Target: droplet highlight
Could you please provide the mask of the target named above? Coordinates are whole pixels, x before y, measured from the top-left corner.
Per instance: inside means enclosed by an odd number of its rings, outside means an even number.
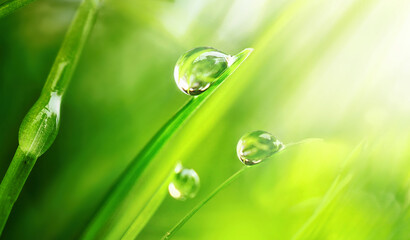
[[[247,165],[253,165],[257,164],[270,157],[276,153],[284,149],[284,144],[271,134],[269,132],[258,130],[259,131],[254,131],[246,134],[241,137],[237,145],[237,154],[241,162]]]
[[[198,174],[193,169],[189,169],[185,168],[179,163],[175,169],[175,174],[173,179],[168,186],[169,194],[175,199],[183,201],[187,199],[195,197],[199,190],[200,184],[200,180]]]
[[[176,83],[180,90],[189,95],[198,95],[207,90],[222,74],[233,62],[235,58],[211,47],[200,47],[191,50],[182,55],[177,62],[174,71],[174,76]]]

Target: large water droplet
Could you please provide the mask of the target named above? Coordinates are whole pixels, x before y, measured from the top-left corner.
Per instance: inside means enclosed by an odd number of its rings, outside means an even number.
[[[205,47],[198,47],[187,52],[178,59],[174,71],[174,77],[178,87],[185,93],[189,95],[198,95],[208,89],[234,61],[234,57],[223,53],[213,48]]]
[[[252,165],[257,164],[270,157],[274,154],[285,148],[284,144],[271,134],[265,131],[258,130],[248,133],[241,137],[238,143],[237,148],[237,154],[240,160],[246,165]]]
[[[192,169],[182,168],[184,167],[179,163],[175,169],[175,174],[174,178],[171,182],[168,187],[169,192],[172,197],[178,200],[182,200],[183,201],[189,198],[194,198],[199,190],[200,182],[198,174]]]
[[[59,123],[61,99],[61,95],[59,95],[55,92],[51,92],[50,94],[42,94],[37,101],[25,116],[19,130],[19,145],[23,152],[34,157],[38,157],[48,150],[54,141],[58,132],[59,127]]]

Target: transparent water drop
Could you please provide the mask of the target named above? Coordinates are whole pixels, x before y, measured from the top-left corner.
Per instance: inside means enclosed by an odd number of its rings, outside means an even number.
[[[205,47],[200,47],[191,50],[182,55],[177,62],[174,71],[174,76],[177,86],[185,93],[189,95],[198,95],[207,90],[235,60],[235,58],[229,55],[223,53],[213,48]]]
[[[42,94],[24,118],[19,130],[19,146],[23,152],[34,157],[38,157],[48,150],[54,141],[58,132],[59,126],[61,96],[55,92],[51,92],[50,94]]]
[[[189,198],[194,198],[199,190],[200,180],[198,175],[193,169],[189,169],[185,168],[179,163],[175,169],[175,174],[174,178],[170,183],[168,187],[169,193],[172,197],[178,200],[182,200],[183,201]]]
[[[237,145],[237,154],[240,160],[246,165],[252,165],[257,164],[270,157],[276,153],[284,149],[284,144],[271,134],[265,131],[254,131],[246,134],[241,137]]]

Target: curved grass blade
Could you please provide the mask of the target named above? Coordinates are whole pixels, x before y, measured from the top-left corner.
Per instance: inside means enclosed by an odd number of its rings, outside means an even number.
[[[146,168],[151,161],[165,144],[174,134],[195,112],[213,93],[223,82],[226,78],[230,76],[251,53],[254,49],[246,49],[235,55],[235,62],[203,93],[190,99],[153,137],[142,150],[134,159],[128,167],[119,178],[92,221],[81,238],[86,239],[90,239],[103,238],[109,236],[115,238],[121,237],[131,224],[135,217],[128,221],[127,219],[124,226],[118,226],[123,224],[120,220],[126,208],[123,207],[126,202],[124,199],[126,199],[132,188],[139,179]],[[120,230],[112,232],[115,227],[120,228]]]
[[[0,18],[4,17],[8,15],[30,3],[36,0],[12,0],[10,1],[5,2],[1,4],[0,5]]]
[[[2,232],[12,208],[20,193],[36,161],[52,144],[58,132],[59,126],[60,110],[61,100],[66,90],[94,22],[99,4],[99,0],[84,0],[79,7],[75,16],[68,30],[39,98],[26,115],[20,127],[19,134],[19,145],[5,176],[0,185],[0,234]]]
[[[243,167],[236,172],[221,184],[213,191],[203,200],[198,204],[186,215],[169,231],[162,237],[162,240],[166,240],[172,238],[179,229],[197,212],[220,191],[231,183],[236,179],[246,170],[252,167],[258,165],[249,165]],[[309,138],[297,142],[286,144],[284,149],[280,150],[277,154],[285,150],[289,147],[291,146],[295,146],[316,141],[322,141],[322,139],[316,138]]]

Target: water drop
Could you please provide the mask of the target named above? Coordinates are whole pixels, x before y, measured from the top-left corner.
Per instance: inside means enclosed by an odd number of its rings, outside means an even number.
[[[265,131],[258,130],[248,133],[241,137],[238,143],[237,148],[237,154],[240,160],[246,165],[252,165],[257,164],[270,157],[274,154],[284,149],[284,144],[271,134]]]
[[[199,190],[200,182],[198,174],[192,169],[182,168],[184,167],[179,163],[175,169],[175,174],[174,178],[171,182],[168,187],[169,192],[172,197],[178,200],[182,200],[183,201],[189,198],[194,198]]]
[[[44,153],[52,144],[58,132],[59,126],[60,109],[61,101],[61,96],[55,92],[51,92],[50,94],[42,94],[40,97],[24,118],[19,130],[19,145],[23,152],[34,157],[38,157]]]
[[[199,95],[210,87],[221,75],[233,62],[235,58],[229,55],[223,53],[213,48],[205,47],[200,47],[191,50],[182,55],[177,62],[174,71],[174,76],[177,86],[185,93],[189,95]]]

